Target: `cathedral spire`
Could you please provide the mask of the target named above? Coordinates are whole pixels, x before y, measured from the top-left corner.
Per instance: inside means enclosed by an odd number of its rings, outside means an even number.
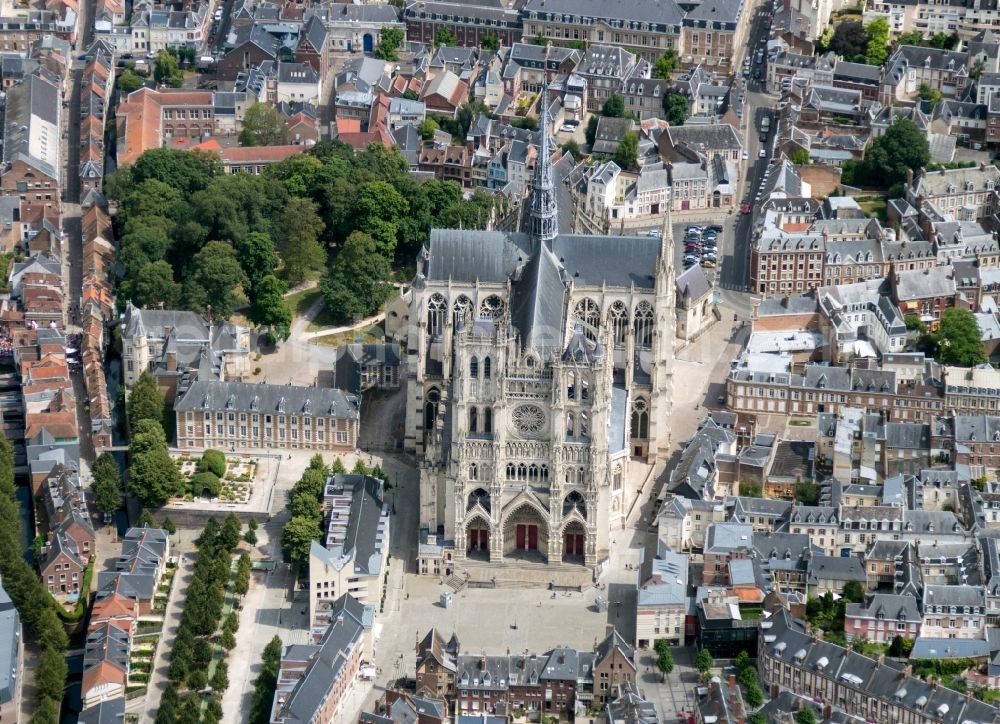
[[[529,232],[533,242],[548,242],[558,235],[558,219],[553,170],[551,160],[551,147],[549,135],[550,123],[548,108],[548,49],[548,45],[545,55],[545,76],[541,92],[539,115],[539,129],[540,137],[530,199]]]

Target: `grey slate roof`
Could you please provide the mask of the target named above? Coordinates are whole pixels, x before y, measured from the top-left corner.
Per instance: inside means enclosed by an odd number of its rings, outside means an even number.
[[[176,401],[174,408],[176,412],[207,410],[231,410],[239,412],[282,413],[293,415],[319,415],[350,419],[356,419],[359,415],[355,400],[340,390],[324,388],[217,381],[194,381],[183,397]]]
[[[22,631],[20,617],[10,597],[4,589],[0,587],[0,705],[5,704],[13,700],[21,673],[19,662]]]
[[[872,595],[866,603],[848,603],[846,609],[846,617],[877,617],[881,616],[887,621],[900,621],[918,623],[922,620],[917,601],[913,595],[902,595],[877,593]]]
[[[78,724],[122,724],[125,719],[125,697],[117,697],[116,698],[103,700],[98,703],[83,710],[78,717]]]
[[[333,567],[339,569],[348,561],[353,561],[355,575],[376,575],[380,573],[383,548],[389,542],[383,537],[387,532],[382,519],[388,515],[388,509],[383,500],[383,481],[369,476],[346,474],[338,474],[328,479],[323,496],[351,496],[345,527],[342,519],[330,519],[328,533],[329,556],[334,560]],[[314,546],[328,552],[314,542]]]
[[[533,12],[563,14],[619,21],[637,21],[641,23],[677,25],[682,20],[683,10],[672,0],[528,0],[524,7],[523,13],[529,15]]]

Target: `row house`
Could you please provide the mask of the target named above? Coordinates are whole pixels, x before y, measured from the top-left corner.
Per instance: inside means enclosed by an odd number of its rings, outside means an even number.
[[[923,590],[921,635],[926,637],[937,638],[979,639],[983,637],[986,623],[986,610],[985,591],[982,586],[960,585],[926,585]]]
[[[418,695],[445,698],[461,715],[489,715],[505,709],[519,709],[545,716],[569,717],[577,706],[602,706],[612,699],[619,686],[636,682],[635,650],[613,629],[591,652],[560,647],[538,655],[529,653],[500,655],[462,654],[457,635],[447,641],[434,629],[417,644],[416,673],[416,691]]]
[[[726,390],[727,408],[738,413],[774,412],[784,414],[812,416],[821,412],[838,412],[848,406],[872,409],[886,409],[887,419],[901,421],[928,422],[945,408],[946,402],[942,389],[926,385],[898,385],[894,373],[886,373],[806,364],[803,375],[759,369],[747,364],[733,369],[728,376]]]
[[[884,658],[872,659],[849,649],[822,640],[793,619],[787,611],[780,609],[765,623],[758,641],[758,666],[761,675],[773,698],[783,691],[793,691],[820,703],[826,716],[832,708],[865,720],[905,722],[909,724],[937,724],[950,721],[997,721],[1000,711],[989,705],[946,687],[913,676],[911,665],[901,669],[884,665]]]
[[[914,640],[921,635],[922,618],[916,597],[908,594],[903,595],[876,593],[869,597],[865,603],[847,603],[845,618],[845,634],[848,641],[862,640],[878,643],[891,643],[897,636]]]
[[[558,45],[580,45],[602,44],[619,46],[637,54],[650,63],[654,62],[668,49],[675,50],[679,56],[687,52],[682,37],[685,12],[676,2],[658,2],[654,0],[638,0],[627,5],[615,7],[595,0],[526,0],[522,12],[524,38],[544,38]],[[716,9],[711,19],[718,22],[705,23],[710,15],[699,15],[691,21],[695,33],[693,45],[700,53],[725,46],[725,36],[734,34],[727,24],[741,20],[743,5],[739,4]],[[712,57],[714,64],[733,55],[719,56]],[[707,30],[708,37],[698,35],[699,25]]]
[[[116,311],[113,291],[116,257],[111,219],[106,208],[106,200],[93,188],[85,197],[82,204],[83,276],[80,309],[84,327],[80,348],[85,387],[89,398],[92,442],[97,452],[112,445],[113,419],[104,367],[104,328],[115,320]]]
[[[446,31],[455,37],[459,45],[471,47],[481,47],[485,38],[494,35],[502,46],[508,47],[522,40],[522,18],[520,10],[524,0],[512,3],[496,1],[471,3],[454,0],[410,0],[405,6],[402,15],[406,28],[407,40],[435,45],[440,31]]]
[[[686,620],[689,606],[687,592],[689,561],[688,556],[669,550],[662,540],[658,543],[658,553],[648,566],[641,562],[637,595],[635,628],[637,647],[644,650],[660,639],[666,639],[673,645],[683,645],[686,637]]]
[[[371,53],[377,48],[381,34],[385,30],[400,30],[405,32],[406,26],[399,16],[399,11],[391,4],[346,4],[336,3],[318,6],[315,11],[329,34],[328,43],[331,51],[343,53]]]
[[[0,16],[0,43],[4,52],[27,53],[33,45],[42,40],[47,36],[53,36],[73,44],[76,38],[77,12],[68,6],[61,15],[51,10],[33,9],[18,9],[16,15]]]
[[[978,367],[968,368],[945,366],[943,372],[945,402],[948,410],[958,414],[980,415],[988,414],[997,409],[997,400],[1000,395],[1000,372],[988,367]]]
[[[173,139],[203,140],[216,134],[216,94],[212,91],[173,89],[156,90],[144,87],[133,92],[121,100],[116,115],[118,145],[117,158],[119,164],[132,164],[145,150],[161,147]]]
[[[824,551],[827,556],[836,556],[836,549],[837,535],[840,528],[838,508],[831,506],[810,506],[796,505],[792,509],[788,519],[788,529],[791,533],[808,535],[811,543]]]
[[[901,103],[916,102],[921,85],[941,93],[944,98],[960,98],[970,82],[967,53],[920,46],[902,45],[898,46],[886,62],[886,69],[883,75],[879,101],[885,106]]]
[[[98,578],[98,592],[91,611],[84,651],[84,664],[81,693],[85,713],[124,698],[127,687],[138,682],[131,680],[130,656],[140,616],[149,615],[170,555],[169,534],[164,530],[145,527],[127,529],[122,541],[122,552],[115,563],[115,570],[100,572]]]
[[[79,169],[81,193],[91,189],[100,190],[103,182],[104,160],[104,132],[105,120],[115,79],[113,55],[104,44],[96,43],[87,54],[87,62],[81,79],[80,126],[80,150]]]
[[[1000,185],[1000,169],[992,165],[984,164],[978,167],[959,169],[942,169],[938,171],[924,172],[912,179],[909,173],[905,190],[907,202],[916,209],[923,209],[926,204],[938,215],[950,214],[959,220],[973,221],[992,216],[1000,209],[997,196]]]

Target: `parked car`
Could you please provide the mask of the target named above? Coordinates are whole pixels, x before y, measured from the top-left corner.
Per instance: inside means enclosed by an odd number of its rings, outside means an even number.
[[[744,202],[741,207],[741,213],[745,215],[749,214],[751,210],[750,204],[746,202]]]
[[[744,149],[742,152],[742,159],[744,160],[748,160],[748,151]]]
[[[713,260],[703,259],[701,265],[705,268],[715,268],[717,263]]]

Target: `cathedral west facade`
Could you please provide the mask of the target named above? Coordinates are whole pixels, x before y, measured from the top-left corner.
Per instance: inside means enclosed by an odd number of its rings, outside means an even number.
[[[627,513],[626,484],[630,459],[652,461],[666,452],[672,385],[675,293],[672,237],[666,208],[661,238],[560,234],[549,139],[543,130],[523,232],[433,230],[428,248],[419,257],[409,305],[406,447],[421,460],[420,499],[421,546],[418,556],[419,572],[439,575],[474,570],[488,579],[491,564],[520,562],[529,568],[542,564],[591,572],[608,553],[613,530],[622,529]],[[543,91],[541,129],[548,128],[546,97]]]

